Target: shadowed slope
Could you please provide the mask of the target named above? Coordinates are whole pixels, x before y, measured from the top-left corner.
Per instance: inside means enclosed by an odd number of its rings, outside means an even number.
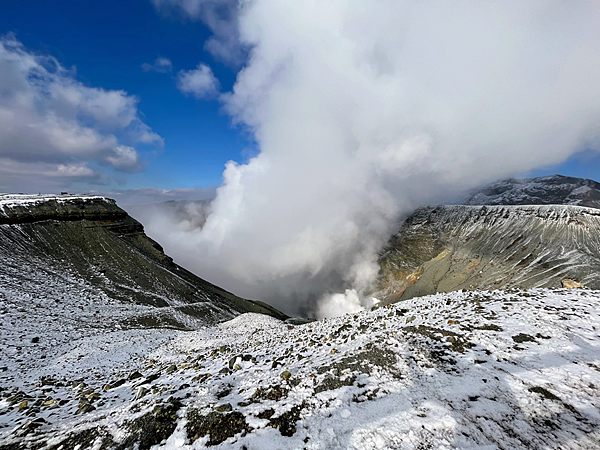
[[[280,318],[287,317],[268,305],[240,298],[203,280],[177,265],[163,251],[160,245],[145,235],[142,225],[117,206],[113,200],[95,196],[5,196],[0,197],[0,271],[8,281],[19,283],[20,272],[9,269],[25,265],[36,268],[29,273],[51,272],[58,276],[68,274],[80,280],[87,288],[103,293],[114,300],[159,308],[153,318],[141,318],[138,325],[166,325],[178,327],[190,327],[189,318],[198,324],[210,324],[230,319],[240,313],[253,312],[268,314]]]

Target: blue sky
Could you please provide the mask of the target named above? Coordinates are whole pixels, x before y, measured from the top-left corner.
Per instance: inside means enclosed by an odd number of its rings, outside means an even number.
[[[200,98],[182,93],[177,84],[177,75],[181,70],[190,71],[202,62],[211,68],[223,92],[231,90],[240,66],[214,58],[205,49],[205,42],[215,33],[201,22],[177,10],[157,9],[150,0],[131,0],[127,1],[105,0],[47,2],[38,0],[22,0],[18,2],[4,2],[0,8],[0,36],[13,36],[22,46],[22,51],[30,55],[48,55],[54,57],[65,70],[76,69],[66,75],[86,87],[101,88],[106,91],[125,91],[129,98],[138,99],[134,113],[137,122],[141,123],[162,139],[164,145],[154,142],[148,146],[139,135],[136,144],[127,144],[135,148],[140,159],[135,164],[107,163],[109,158],[97,155],[73,169],[81,170],[89,175],[65,180],[54,177],[45,185],[42,176],[14,176],[0,190],[97,190],[105,192],[120,190],[150,188],[169,189],[201,188],[210,190],[220,184],[224,165],[228,160],[243,162],[256,150],[250,135],[239,128],[232,127],[230,118],[221,111],[221,106],[215,95]],[[600,155],[594,151],[571,157],[567,162],[525,173],[520,176],[535,176],[554,173],[600,179]],[[173,66],[166,73],[142,69],[142,64],[153,64],[158,57],[167,58]],[[118,137],[120,144],[123,129],[107,133]],[[39,169],[37,173],[49,173],[46,169]],[[65,159],[52,164],[67,164]]]
[[[29,52],[53,55],[64,68],[76,67],[76,79],[88,86],[99,87],[109,90],[123,90],[139,99],[138,110],[143,122],[164,139],[164,149],[150,149],[141,156],[149,162],[146,171],[118,176],[127,182],[121,186],[113,181],[106,187],[173,189],[177,188],[212,187],[220,184],[224,163],[229,160],[244,161],[253,144],[242,130],[233,128],[216,99],[197,99],[193,96],[183,94],[177,89],[175,78],[179,70],[193,70],[199,62],[206,62],[212,69],[224,91],[230,90],[234,82],[237,69],[214,60],[202,47],[212,32],[200,23],[176,14],[170,16],[160,15],[148,0],[115,1],[109,0],[47,2],[35,0],[23,0],[18,2],[4,2],[0,9],[0,36],[12,32]],[[142,63],[152,64],[157,57],[168,58],[172,63],[172,71],[165,73],[142,70]],[[79,188],[90,188],[86,183],[79,183]]]

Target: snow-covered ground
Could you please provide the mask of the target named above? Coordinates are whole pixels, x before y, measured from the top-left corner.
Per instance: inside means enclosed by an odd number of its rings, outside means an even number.
[[[508,449],[600,448],[600,291],[535,290],[529,291],[457,292],[412,299],[386,308],[294,326],[266,316],[248,313],[217,326],[190,332],[155,330],[117,330],[98,326],[93,333],[82,329],[78,340],[58,345],[43,359],[4,352],[0,366],[9,366],[6,372],[0,372],[0,448],[133,448],[200,449],[206,447],[240,449],[423,449],[449,448]],[[18,339],[7,327],[6,317],[18,313],[3,307],[2,346]],[[40,343],[50,332],[51,326],[40,320]],[[12,358],[28,360],[15,377]],[[18,320],[29,321],[25,313]]]
[[[95,195],[83,194],[72,195],[68,194],[59,195],[49,194],[8,194],[0,193],[0,207],[30,206],[29,207],[39,204],[47,203],[48,201],[67,202],[75,200],[85,201],[96,200],[109,202],[109,200],[104,197]]]

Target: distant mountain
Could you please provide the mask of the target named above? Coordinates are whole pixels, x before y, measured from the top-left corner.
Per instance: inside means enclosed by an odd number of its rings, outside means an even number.
[[[594,289],[600,289],[600,211],[593,208],[600,208],[600,183],[590,180],[555,175],[531,179],[499,181],[472,193],[464,206],[442,206],[421,208],[406,219],[381,254],[379,261],[381,268],[374,296],[387,303],[433,293],[460,290],[483,290],[513,288],[560,288],[563,280],[570,279]]]
[[[595,208],[600,208],[600,183],[589,179],[570,177],[559,175],[553,175],[542,177],[523,179],[510,179],[498,181],[472,192],[464,203],[468,205],[538,205],[561,204],[583,206]]]

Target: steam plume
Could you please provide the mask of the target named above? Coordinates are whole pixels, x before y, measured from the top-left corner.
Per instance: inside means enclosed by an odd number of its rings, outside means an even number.
[[[283,2],[276,0],[256,0],[240,6],[239,22],[241,42],[252,49],[232,91],[221,98],[234,121],[252,130],[261,152],[246,164],[228,163],[208,220],[201,230],[160,232],[160,240],[179,261],[202,276],[241,295],[263,299],[290,313],[331,315],[357,308],[378,270],[377,255],[401,215],[424,203],[432,203],[484,182],[561,161],[577,151],[598,146],[600,115],[600,43],[597,26],[600,21],[600,9],[595,1],[464,1],[452,2],[380,0]]]

